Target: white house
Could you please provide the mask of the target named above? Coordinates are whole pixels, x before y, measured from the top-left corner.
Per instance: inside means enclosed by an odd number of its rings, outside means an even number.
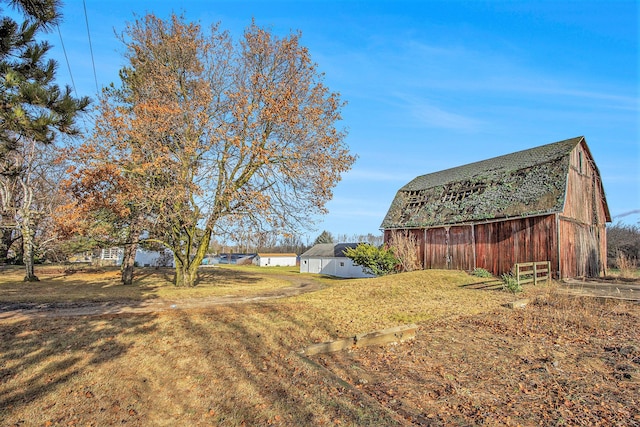
[[[268,266],[297,266],[297,254],[293,253],[258,253],[253,259],[252,263],[261,267]]]
[[[138,248],[136,252],[135,263],[141,267],[174,267],[174,262],[172,251],[166,249],[159,251],[152,251]],[[99,252],[99,256],[92,259],[101,265],[109,265],[120,266],[122,263],[124,255],[124,249],[120,247],[114,247],[106,249],[101,249]]]
[[[346,278],[358,278],[373,277],[375,276],[364,272],[361,266],[355,265],[351,259],[345,256],[344,251],[347,248],[354,248],[359,244],[355,243],[331,243],[327,244],[317,244],[300,256],[300,273],[312,273],[323,274]]]

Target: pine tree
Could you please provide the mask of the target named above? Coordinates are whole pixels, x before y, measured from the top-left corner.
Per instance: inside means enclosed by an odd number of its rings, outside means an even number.
[[[37,153],[42,147],[53,144],[60,134],[75,135],[80,133],[75,124],[77,114],[86,110],[90,99],[86,97],[77,99],[72,96],[70,87],[61,88],[54,82],[57,64],[54,60],[45,58],[51,47],[46,41],[39,41],[35,36],[52,28],[60,19],[59,9],[61,4],[59,0],[13,0],[8,3],[23,14],[24,21],[19,23],[7,15],[0,19],[0,199],[1,237],[5,239],[4,252],[9,250],[8,244],[14,240],[14,233],[21,233],[23,258],[26,269],[25,280],[32,281],[37,280],[33,269],[35,224],[39,213],[35,203],[37,189],[33,184],[34,163],[43,157]]]
[[[334,243],[334,239],[331,233],[325,230],[316,238],[315,242],[314,240],[314,245],[319,244],[321,244]]]

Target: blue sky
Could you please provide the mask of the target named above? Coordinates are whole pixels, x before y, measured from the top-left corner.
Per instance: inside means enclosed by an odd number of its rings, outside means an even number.
[[[173,10],[205,25],[218,21],[237,38],[254,17],[257,23],[282,36],[300,29],[303,43],[325,76],[325,84],[348,102],[343,112],[343,126],[349,130],[346,142],[359,159],[335,189],[328,214],[318,220],[312,239],[325,229],[334,234],[376,234],[396,191],[416,176],[584,134],[601,173],[612,217],[636,225],[640,220],[640,148],[638,88],[638,31],[639,9],[636,1],[310,1],[222,1],[66,0],[60,30],[78,95],[95,96],[97,87],[118,81],[118,70],[123,64],[122,47],[113,33],[123,31],[126,22],[149,11],[165,19]],[[59,61],[59,83],[72,84],[57,31],[49,35],[54,46],[51,56]],[[85,19],[85,4],[93,52],[94,74]]]

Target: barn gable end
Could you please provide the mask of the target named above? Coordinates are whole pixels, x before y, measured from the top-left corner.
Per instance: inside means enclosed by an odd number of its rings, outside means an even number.
[[[598,170],[583,137],[578,137],[458,167],[417,177],[399,190],[381,226],[387,242],[392,232],[399,230],[411,232],[418,242],[417,252],[424,268],[441,268],[471,270],[477,267],[485,268],[497,275],[508,272],[517,262],[551,261],[555,277],[593,276],[602,274],[606,266],[606,238],[605,223],[611,220]]]

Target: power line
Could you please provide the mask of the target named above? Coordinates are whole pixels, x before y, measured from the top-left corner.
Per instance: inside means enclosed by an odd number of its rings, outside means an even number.
[[[84,11],[85,15],[85,19],[87,30],[88,37],[91,56],[91,58],[93,69],[94,79],[96,87],[96,94],[99,94],[99,89],[97,79],[96,70],[91,40],[89,27],[87,11],[86,6],[86,2],[87,1],[83,0]]]
[[[56,25],[58,32],[63,52],[68,69],[72,84],[72,85],[77,98],[79,96],[78,95],[73,77],[71,69],[66,50],[64,44],[59,25]]]

